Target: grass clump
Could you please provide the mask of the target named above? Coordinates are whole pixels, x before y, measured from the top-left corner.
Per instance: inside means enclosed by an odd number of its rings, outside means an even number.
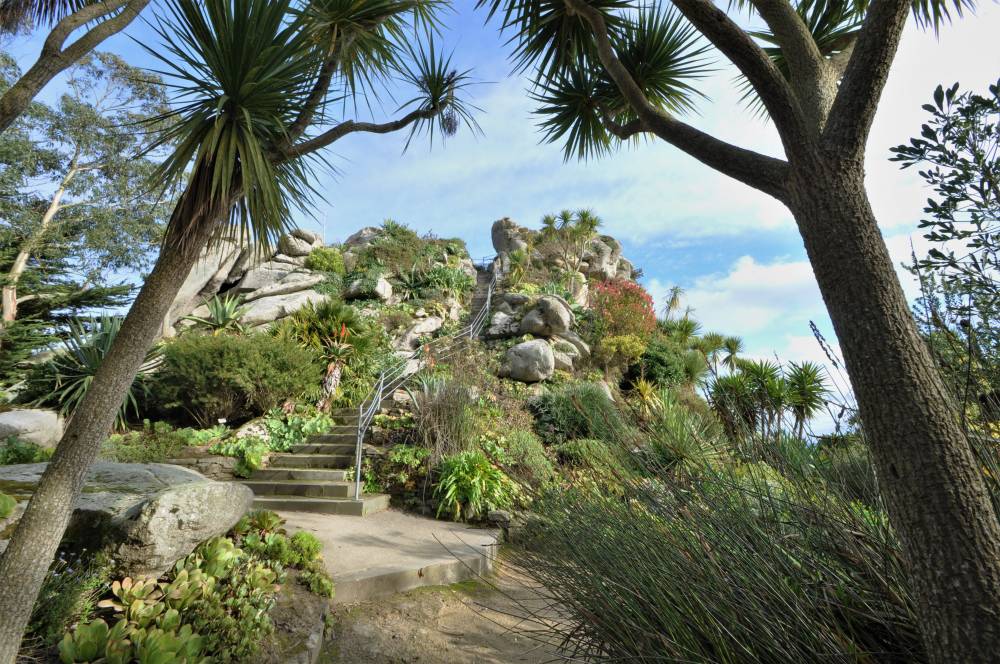
[[[541,395],[531,402],[530,406],[535,418],[535,429],[546,444],[555,444],[578,438],[587,439],[615,440],[625,435],[626,421],[604,389],[595,383],[575,382],[560,386]]]
[[[23,440],[15,436],[10,436],[0,443],[0,465],[10,465],[43,462],[48,461],[54,451],[53,449],[43,448],[35,443]]]

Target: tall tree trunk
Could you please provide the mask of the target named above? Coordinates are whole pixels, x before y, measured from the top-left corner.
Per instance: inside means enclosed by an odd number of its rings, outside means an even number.
[[[38,226],[29,238],[25,241],[15,259],[2,288],[0,319],[0,331],[16,319],[17,307],[17,285],[27,266],[28,260],[40,244],[46,233],[51,226],[56,214],[59,210],[68,185],[76,174],[76,157],[74,156],[73,163],[52,197],[48,206]]]
[[[788,203],[794,215],[842,349],[893,526],[900,537],[918,605],[918,616],[925,645],[934,662],[995,662],[1000,636],[1000,528],[976,456],[960,425],[957,408],[918,332],[865,192],[862,162],[836,163],[817,154],[805,164],[793,164]]]
[[[0,664],[12,664],[39,590],[68,523],[74,502],[80,495],[87,470],[97,456],[101,444],[112,427],[117,413],[149,349],[158,335],[165,315],[212,233],[215,224],[196,221],[185,225],[187,236],[178,240],[184,233],[169,233],[156,264],[124,320],[121,329],[69,424],[0,562]]]

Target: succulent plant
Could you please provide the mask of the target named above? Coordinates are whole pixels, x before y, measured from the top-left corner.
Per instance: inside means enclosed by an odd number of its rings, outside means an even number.
[[[193,631],[190,625],[183,625],[177,630],[167,630],[156,628],[141,631],[136,633],[135,661],[141,664],[205,664],[211,660],[202,656],[206,642],[203,637]]]
[[[154,578],[142,578],[137,580],[127,577],[119,581],[114,581],[110,589],[115,599],[105,599],[98,603],[99,608],[111,608],[119,612],[123,612],[137,602],[145,604],[153,604],[161,600],[162,594],[157,583]]]
[[[205,574],[203,570],[197,568],[193,569],[181,567],[175,574],[173,579],[168,583],[161,583],[160,587],[165,602],[170,609],[184,610],[190,607],[200,597],[207,592],[211,592],[215,585],[215,578]]]
[[[58,647],[60,659],[64,664],[72,664],[78,662],[93,662],[104,655],[106,648],[109,630],[107,623],[99,619],[88,623],[81,624],[72,632],[66,634],[63,638]]]
[[[203,561],[201,567],[208,576],[223,578],[227,576],[230,569],[240,558],[242,551],[229,539],[222,537],[216,537],[204,543],[197,550]]]

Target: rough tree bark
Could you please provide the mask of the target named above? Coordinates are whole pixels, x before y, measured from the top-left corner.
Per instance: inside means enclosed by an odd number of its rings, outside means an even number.
[[[181,286],[211,237],[215,224],[208,222],[187,225],[193,231],[181,239],[168,234],[158,260],[125,319],[113,345],[106,356],[78,410],[89,416],[72,418],[0,561],[0,656],[2,664],[10,664],[15,661],[22,635],[40,588],[72,513],[72,506],[82,489],[86,472],[98,453],[101,443],[108,434],[127,391],[159,332],[162,321]]]
[[[976,455],[961,428],[957,409],[920,337],[864,189],[862,163],[820,158],[809,164],[795,164],[789,184],[789,206],[796,219],[821,292],[842,349],[893,526],[899,533],[910,571],[924,641],[933,662],[992,662],[1000,640],[1000,530]]]
[[[601,63],[639,117],[627,126],[608,125],[608,130],[623,139],[639,133],[652,133],[709,166],[782,201],[793,213],[842,349],[893,526],[902,544],[918,606],[918,618],[925,647],[934,663],[995,661],[1000,643],[1000,529],[975,453],[960,424],[959,414],[916,327],[867,197],[864,182],[864,156],[868,134],[912,4],[911,0],[873,0],[862,27],[838,55],[824,60],[788,0],[752,0],[790,62],[791,81],[778,73],[762,49],[711,0],[674,0],[673,5],[747,77],[779,131],[787,162],[735,147],[690,127],[651,105],[617,56],[601,13],[581,0],[564,0],[568,7],[585,18],[593,30]]]

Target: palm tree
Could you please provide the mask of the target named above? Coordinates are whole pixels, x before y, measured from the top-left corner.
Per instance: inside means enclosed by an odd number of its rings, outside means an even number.
[[[740,354],[744,351],[744,347],[742,339],[736,336],[727,336],[723,343],[724,348],[726,352],[726,356],[722,360],[723,366],[731,370],[735,369]]]
[[[684,291],[680,286],[674,285],[669,289],[665,304],[664,303],[663,315],[665,320],[670,320],[674,313],[679,310],[682,302],[682,298]]]
[[[827,0],[738,0],[727,4],[704,0],[674,0],[664,3],[623,0],[477,0],[510,34],[516,68],[531,72],[544,138],[563,144],[566,158],[599,156],[643,138],[662,140],[711,168],[782,202],[794,217],[842,349],[893,524],[900,537],[915,579],[917,611],[924,641],[933,662],[986,661],[995,657],[1000,627],[1000,525],[979,464],[951,396],[919,334],[866,192],[864,166],[867,141],[908,17],[935,27],[977,4],[974,0]],[[780,138],[783,154],[775,158],[719,139],[680,119],[705,97],[698,82],[708,72],[707,49],[714,48],[739,71]],[[748,22],[764,28],[751,33],[740,25]]]
[[[184,182],[184,190],[169,221],[159,257],[71,421],[0,562],[0,662],[13,661],[29,614],[90,466],[181,284],[205,247],[219,236],[247,237],[265,247],[286,229],[291,208],[305,206],[310,194],[308,156],[353,132],[384,134],[409,128],[411,140],[418,132],[453,134],[461,122],[474,127],[471,111],[461,98],[469,78],[432,47],[412,46],[416,26],[433,26],[437,4],[416,0],[310,0],[299,10],[287,0],[170,0],[164,16],[153,22],[163,46],[150,50],[172,82],[176,105],[161,143],[176,146],[158,172],[164,183]],[[416,88],[416,96],[403,104],[400,117],[383,123],[344,120],[326,128],[329,96],[356,96],[396,72]]]
[[[725,347],[725,342],[726,338],[722,334],[715,332],[710,332],[703,335],[695,341],[694,345],[695,349],[702,353],[712,374],[716,375],[720,356]]]
[[[821,411],[826,402],[825,398],[829,392],[824,376],[824,370],[820,365],[808,361],[800,363],[791,363],[790,368],[785,377],[785,381],[788,387],[788,400],[790,409],[794,418],[794,428],[798,438],[803,438],[806,423]]]

